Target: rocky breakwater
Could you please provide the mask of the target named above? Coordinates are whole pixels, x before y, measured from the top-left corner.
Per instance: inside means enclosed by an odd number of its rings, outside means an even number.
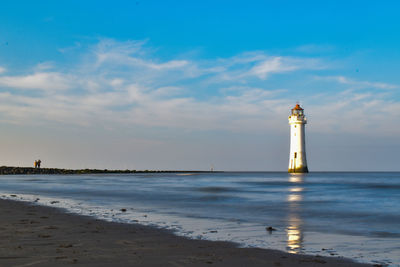
[[[23,175],[42,174],[46,174],[53,175],[57,174],[61,175],[80,174],[88,174],[111,173],[167,173],[175,173],[200,172],[198,171],[174,171],[152,170],[119,170],[97,169],[71,169],[49,168],[44,168],[22,167],[18,167],[0,166],[0,175]]]

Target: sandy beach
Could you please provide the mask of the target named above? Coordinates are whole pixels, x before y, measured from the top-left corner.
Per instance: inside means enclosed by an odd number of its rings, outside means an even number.
[[[0,211],[2,215],[0,219],[0,266],[62,266],[66,265],[83,266],[325,266],[370,266],[353,262],[347,259],[316,256],[296,255],[273,250],[250,248],[238,248],[234,243],[192,240],[176,236],[170,232],[141,225],[113,223],[97,220],[93,218],[64,213],[59,209],[34,205],[16,201],[0,200]]]

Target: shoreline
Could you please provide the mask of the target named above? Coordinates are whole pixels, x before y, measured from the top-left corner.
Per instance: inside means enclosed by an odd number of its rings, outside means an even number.
[[[61,209],[13,200],[0,199],[0,227],[1,231],[0,246],[0,266],[61,266],[74,264],[76,266],[197,266],[373,266],[368,264],[357,263],[349,259],[338,257],[327,257],[298,254],[291,254],[277,250],[256,248],[239,248],[235,243],[203,240],[196,240],[178,236],[171,231],[138,224],[126,224],[104,221],[91,217],[67,213]]]

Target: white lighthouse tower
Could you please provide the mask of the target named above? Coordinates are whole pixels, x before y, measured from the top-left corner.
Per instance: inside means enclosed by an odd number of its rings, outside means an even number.
[[[290,151],[288,173],[307,173],[308,171],[307,163],[306,159],[305,140],[305,125],[307,121],[304,114],[304,110],[299,106],[301,105],[297,104],[291,111],[291,115],[289,116],[290,132]]]

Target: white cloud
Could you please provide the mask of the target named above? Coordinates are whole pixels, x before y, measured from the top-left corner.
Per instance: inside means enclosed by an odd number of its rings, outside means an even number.
[[[54,68],[54,63],[52,62],[44,62],[37,64],[35,68],[35,71],[38,72],[47,71],[53,68]]]
[[[110,81],[110,85],[117,88],[122,86],[124,82],[124,80],[120,78],[115,78]]]
[[[185,60],[173,60],[165,62],[157,62],[151,59],[145,57],[149,51],[144,48],[146,41],[137,41],[117,42],[111,39],[103,39],[93,48],[97,63],[97,66],[111,64],[116,64],[120,66],[126,65],[131,66],[143,67],[152,69],[157,70],[164,70],[180,68],[185,67],[189,62]]]
[[[48,91],[51,90],[65,90],[71,87],[71,83],[70,78],[63,74],[55,72],[37,72],[37,73],[21,76],[0,76],[0,86],[3,86],[18,89],[36,89]]]
[[[6,70],[5,68],[0,66],[0,74],[1,74],[7,71]]]
[[[265,60],[253,67],[247,74],[249,75],[253,75],[257,76],[261,79],[265,79],[269,73],[280,73],[284,72],[291,71],[298,69],[299,67],[295,65],[284,64],[281,57],[273,57],[273,58]]]
[[[326,67],[326,63],[317,58],[278,56],[270,56],[260,51],[244,53],[230,58],[201,60],[174,58],[165,61],[157,58],[152,50],[145,47],[145,42],[121,42],[105,39],[87,50],[82,57],[76,59],[76,65],[67,70],[60,68],[55,64],[45,64],[36,67],[25,75],[14,75],[0,76],[0,120],[19,124],[40,123],[51,125],[64,124],[95,127],[103,125],[112,129],[122,129],[129,126],[163,127],[172,129],[203,130],[219,130],[245,132],[286,132],[286,118],[293,102],[299,99],[304,101],[315,131],[331,132],[336,130],[358,132],[365,130],[373,123],[388,133],[400,133],[400,130],[390,128],[389,120],[400,122],[392,112],[400,108],[398,102],[391,101],[383,94],[373,94],[367,90],[360,93],[350,89],[356,87],[389,89],[397,88],[392,84],[355,81],[340,75],[318,78],[333,84],[339,83],[345,86],[336,95],[323,93],[310,95],[298,89],[297,81],[291,77],[298,71],[310,70],[314,73]],[[286,75],[280,82],[270,86],[268,78],[277,73]],[[40,97],[27,94],[21,95],[20,90],[36,89],[44,92]],[[301,75],[300,82],[309,85],[315,80],[312,75]],[[374,114],[368,122],[361,124],[366,111]],[[354,121],[360,122],[357,126]]]
[[[255,77],[263,81],[273,74],[281,74],[304,70],[318,70],[326,68],[318,59],[312,58],[303,58],[284,56],[270,56],[265,54],[264,52],[259,51],[257,52],[249,52],[229,58],[212,62],[213,66],[217,65],[220,68],[214,72],[218,74],[211,79],[212,82],[219,82],[234,81],[243,83],[249,79]]]
[[[318,79],[335,81],[342,84],[350,85],[356,88],[369,88],[388,89],[394,89],[399,87],[396,85],[385,83],[379,82],[359,81],[353,80],[344,76],[328,76],[326,77],[315,77]]]

